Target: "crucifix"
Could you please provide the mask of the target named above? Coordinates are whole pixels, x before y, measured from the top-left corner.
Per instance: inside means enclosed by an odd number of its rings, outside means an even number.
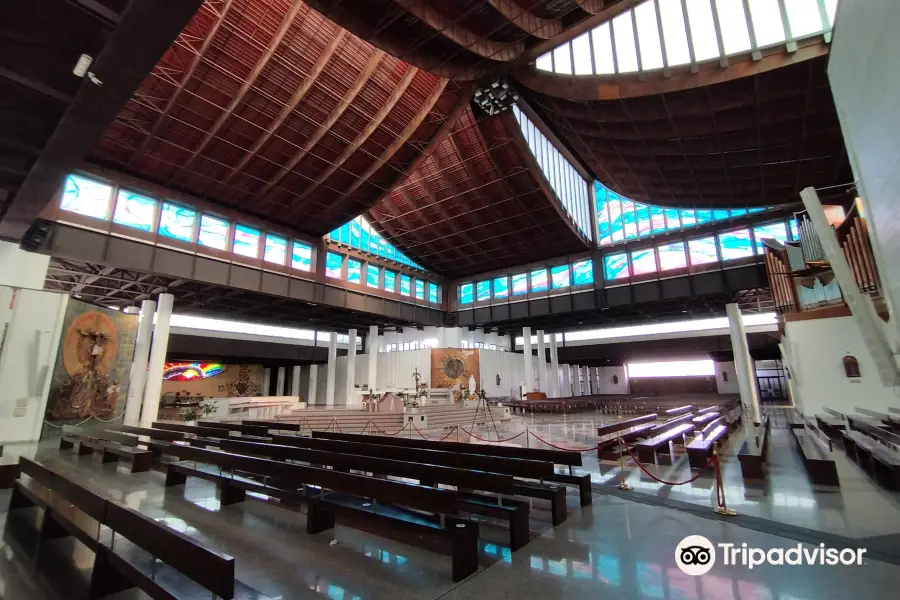
[[[414,370],[413,376],[415,380],[415,387],[416,393],[418,393],[419,387],[419,382],[421,375],[419,372],[417,366]]]

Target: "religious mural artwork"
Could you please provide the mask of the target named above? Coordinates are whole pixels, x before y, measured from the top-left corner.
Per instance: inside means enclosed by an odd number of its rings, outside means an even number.
[[[227,365],[219,363],[195,362],[166,362],[164,367],[163,376],[164,380],[173,381],[190,381],[212,377],[220,374],[226,370]]]
[[[237,377],[233,382],[225,384],[219,385],[218,389],[226,397],[253,397],[262,395],[262,387],[260,379],[251,376],[251,365],[239,365]]]
[[[472,379],[476,388],[480,389],[479,349],[432,348],[431,353],[431,384],[433,388],[445,388],[450,390],[451,396],[458,400],[462,397],[463,393],[468,391],[470,386],[470,379]]]
[[[133,354],[138,317],[97,307],[71,298],[68,304],[48,402],[46,419],[52,422],[81,421],[92,418],[108,421],[121,416],[127,391],[129,369]]]

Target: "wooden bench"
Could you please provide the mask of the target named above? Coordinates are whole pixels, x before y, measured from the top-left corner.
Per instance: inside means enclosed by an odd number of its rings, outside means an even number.
[[[803,464],[812,482],[816,484],[838,486],[840,485],[835,463],[831,455],[831,450],[829,446],[824,444],[813,431],[806,428],[802,429],[791,428],[790,430],[796,446],[800,453]]]
[[[689,463],[692,468],[702,468],[706,466],[717,441],[728,439],[728,428],[724,421],[724,417],[717,416],[717,418],[708,423],[690,443],[686,447]]]
[[[843,433],[845,450],[848,457],[875,478],[878,483],[891,490],[900,490],[900,453],[896,449],[900,443],[900,436],[875,427],[869,423],[851,418],[850,422],[851,430]]]
[[[123,425],[105,425],[104,429],[110,431],[115,431],[128,434],[146,437],[150,439],[162,441],[181,441],[186,440],[187,434],[183,432],[162,429]]]
[[[640,441],[635,444],[640,462],[656,464],[656,454],[667,453],[671,456],[674,456],[673,445],[677,440],[684,444],[684,437],[695,430],[692,423],[687,423],[681,422],[660,430],[658,426],[648,431],[652,436]],[[654,434],[654,431],[660,431],[659,433]]]
[[[236,432],[244,436],[268,437],[269,429],[267,426],[241,423],[233,423],[213,421],[204,421],[202,420],[197,422],[197,426],[224,429],[232,432]]]
[[[641,416],[604,425],[597,426],[597,433],[598,437],[602,437],[606,435],[615,434],[624,431],[629,430],[634,427],[656,421],[658,416],[655,412]]]
[[[422,439],[314,431],[311,437],[316,438],[359,442],[419,449],[427,449],[451,452],[550,462],[554,464],[568,467],[568,474],[555,472],[544,479],[578,487],[580,506],[586,506],[592,504],[592,496],[590,475],[573,475],[572,466],[583,466],[581,452],[550,449],[528,448],[495,444],[481,444],[426,440]]]
[[[616,437],[611,437],[605,440],[598,441],[598,459],[603,460],[617,460],[622,456],[627,453],[624,444],[632,444],[642,438],[647,437],[649,430],[655,427],[655,423],[651,422],[636,425],[618,433]]]
[[[863,408],[857,407],[855,409],[859,414],[879,422],[882,426],[893,433],[897,433],[900,428],[900,422],[895,418],[888,414],[878,412]]]
[[[47,492],[42,495],[34,485],[17,482],[10,503],[10,512],[32,507],[40,507],[44,514],[38,534],[41,541],[64,537],[73,536],[96,555],[88,592],[90,597],[103,597],[137,587],[155,600],[211,596],[227,599],[266,599],[257,592],[234,581],[234,558],[203,547],[195,541],[113,500],[105,498],[74,482],[65,475],[23,457],[20,461],[21,471]],[[54,502],[45,498],[46,493],[58,496],[97,522],[97,532],[88,532],[73,521],[70,508],[61,512]],[[103,525],[112,531],[110,538],[101,540],[100,532]],[[67,590],[67,596],[76,597],[74,590]],[[72,557],[60,555],[60,559]]]
[[[281,421],[246,420],[242,420],[242,424],[266,427],[268,431],[287,431],[300,432],[302,428],[301,423],[292,423]]]
[[[823,413],[816,414],[815,418],[818,428],[830,438],[839,441],[842,439],[841,432],[847,428],[845,421],[846,417],[844,414],[825,408]]]
[[[151,451],[137,448],[139,440],[136,436],[115,432],[68,426],[63,426],[62,436],[60,440],[60,449],[69,449],[78,446],[77,453],[81,455],[92,454],[96,449],[101,452],[103,463],[118,462],[120,458],[125,458],[131,461],[131,473],[148,471],[153,463],[154,456]]]
[[[713,421],[717,420],[720,416],[718,412],[709,411],[699,414],[692,419],[692,421],[695,426],[695,428],[702,429],[708,424]]]
[[[152,428],[173,431],[181,432],[197,436],[220,437],[218,438],[228,437],[230,434],[228,429],[223,428],[203,427],[181,423],[177,423],[162,421],[152,422]]]
[[[464,469],[506,474],[521,478],[539,480],[535,482],[517,480],[514,485],[513,495],[542,499],[551,502],[551,517],[554,525],[558,525],[566,520],[567,516],[565,487],[544,483],[555,475],[554,465],[548,462],[421,449],[414,452],[402,447],[297,436],[276,436],[272,438],[274,443],[341,453],[409,461],[420,463],[440,465]]]
[[[662,414],[664,418],[670,418],[683,415],[694,412],[694,405],[685,405],[678,407],[674,408],[664,411]]]
[[[336,515],[342,524],[370,531],[384,537],[415,544],[452,556],[452,580],[459,581],[478,570],[478,524],[458,517],[460,510],[459,494],[454,491],[324,469],[213,450],[173,444],[166,451],[196,464],[181,462],[169,464],[166,474],[166,486],[183,485],[189,475],[216,482],[223,505],[244,501],[246,490],[280,498],[288,503],[304,503],[308,505],[307,532],[313,534],[333,528]],[[216,469],[206,469],[196,463],[212,465]],[[251,474],[253,478],[237,475]]]
[[[753,432],[742,445],[738,453],[738,458],[741,466],[742,478],[747,479],[765,479],[767,450],[770,432],[770,421],[768,413],[759,426],[753,426]]]

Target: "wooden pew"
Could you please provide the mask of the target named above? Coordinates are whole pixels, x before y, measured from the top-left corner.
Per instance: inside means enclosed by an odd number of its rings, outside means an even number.
[[[268,431],[290,431],[297,432],[301,431],[302,427],[300,423],[292,423],[280,421],[250,420],[242,420],[242,424],[260,426],[266,427]]]
[[[651,422],[656,421],[658,416],[655,412],[634,418],[598,426],[597,431],[598,437],[611,434],[617,433],[628,430],[634,427]]]
[[[635,446],[638,452],[638,458],[641,462],[648,463],[656,463],[656,454],[667,452],[671,455],[673,454],[673,444],[677,442],[684,444],[684,437],[695,430],[692,423],[680,421],[671,426],[660,429],[658,425],[647,432],[650,436],[636,443]],[[689,419],[692,415],[686,415]]]
[[[847,428],[845,421],[846,417],[844,414],[825,408],[823,413],[816,414],[815,417],[818,428],[830,438],[839,441],[842,439],[841,432]]]
[[[791,428],[790,431],[795,441],[795,445],[800,453],[803,464],[812,482],[816,484],[838,486],[840,485],[835,463],[831,455],[831,448],[822,442],[814,432],[807,429],[799,429]]]
[[[765,479],[766,465],[766,460],[770,429],[769,415],[767,413],[759,426],[753,428],[753,435],[744,442],[738,454],[738,458],[741,466],[742,475],[743,479]]]
[[[23,457],[19,461],[22,473],[50,493],[61,498],[96,521],[98,525],[97,533],[88,532],[69,518],[70,510],[61,511],[32,485],[18,481],[10,501],[10,512],[32,507],[41,507],[44,513],[39,533],[39,540],[73,536],[96,554],[89,589],[89,597],[103,597],[137,587],[151,597],[161,599],[215,596],[230,600],[235,597],[234,559],[204,547],[187,537],[113,500],[105,498],[74,482],[65,475]],[[150,567],[145,560],[138,561],[138,548],[153,555],[154,561]],[[108,527],[112,532],[111,540],[100,540],[100,525]],[[131,544],[115,543],[116,534],[126,538]],[[245,592],[253,592],[255,598],[266,598],[241,585]],[[244,592],[243,598],[252,595]]]
[[[694,468],[702,468],[706,465],[716,443],[721,440],[727,439],[728,433],[728,428],[722,416],[717,416],[717,418],[709,422],[690,443],[686,446],[686,450],[689,460],[690,466]]]
[[[900,436],[884,430],[876,426],[867,420],[851,416],[849,420],[850,430],[843,433],[846,452],[848,457],[869,473],[882,485],[891,490],[900,490],[900,454],[897,450],[900,445]]]
[[[162,429],[123,425],[115,425],[112,424],[104,426],[104,430],[115,431],[134,435],[147,437],[151,439],[162,441],[183,441],[188,436],[183,432],[166,430]]]
[[[239,423],[232,423],[213,421],[208,421],[200,420],[197,424],[202,427],[207,427],[223,429],[241,434],[243,436],[268,437],[269,430],[267,426],[255,425]]]
[[[885,428],[893,433],[898,433],[898,429],[900,429],[900,421],[888,414],[878,412],[863,408],[857,407],[855,409],[858,414],[862,415],[878,422]]]
[[[63,434],[60,440],[59,449],[69,449],[78,444],[78,455],[92,454],[94,450],[100,450],[103,463],[118,462],[119,458],[125,458],[131,460],[131,473],[148,471],[152,465],[153,459],[153,452],[137,448],[139,440],[134,436],[111,431],[105,431],[98,429],[88,429],[65,425],[63,429]]]
[[[707,424],[720,418],[719,412],[707,411],[696,416],[692,420],[696,429],[703,429]]]
[[[563,465],[569,468],[569,474],[555,472],[544,479],[578,487],[581,507],[592,504],[590,475],[572,475],[572,466],[582,466],[582,457],[580,452],[551,449],[542,449],[486,444],[462,443],[446,441],[435,441],[411,438],[314,431],[311,437],[316,438],[349,441],[421,449],[427,449],[460,453],[550,462],[557,465]]]
[[[693,405],[685,405],[683,406],[674,408],[667,410],[662,413],[664,418],[670,418],[683,415],[689,413],[693,413],[694,409]]]
[[[376,529],[378,535],[418,545],[452,555],[453,581],[460,581],[477,570],[478,552],[478,524],[458,517],[460,510],[459,495],[453,491],[394,481],[213,450],[172,444],[165,451],[184,459],[217,467],[209,469],[183,462],[169,464],[166,474],[166,486],[183,485],[189,475],[216,482],[223,505],[244,501],[246,490],[280,498],[290,503],[308,504],[307,533],[317,533],[333,528],[337,515],[343,524],[368,530]],[[251,474],[256,479],[227,474],[222,471]],[[275,485],[267,485],[270,478]]]
[[[554,465],[548,462],[420,449],[412,453],[408,448],[297,436],[280,436],[276,435],[272,437],[274,443],[341,453],[386,458],[512,475],[516,477],[539,480],[541,482],[515,481],[513,495],[550,500],[553,525],[558,525],[566,520],[567,514],[565,501],[566,493],[564,486],[542,483],[553,477],[555,472]]]
[[[152,428],[157,429],[161,429],[171,431],[175,431],[201,436],[214,437],[221,438],[228,437],[230,434],[228,429],[216,427],[207,427],[195,426],[181,423],[177,423],[162,421],[157,421],[152,423]]]
[[[626,430],[619,432],[617,436],[598,441],[598,459],[603,460],[617,460],[627,452],[623,444],[632,444],[640,439],[647,437],[649,430],[656,426],[653,422],[649,422],[630,427]]]
[[[361,471],[377,475],[392,476],[418,480],[420,485],[434,487],[438,484],[452,485],[462,489],[491,492],[499,494],[513,494],[515,481],[512,476],[433,465],[364,456],[344,454],[281,445],[233,440],[222,440],[219,447],[224,451],[246,455],[260,456],[276,460],[288,460],[305,462],[313,466],[329,466],[342,472]],[[458,492],[460,499],[460,509],[464,512],[489,516],[503,520],[509,528],[511,550],[516,551],[530,540],[527,503],[480,494]]]

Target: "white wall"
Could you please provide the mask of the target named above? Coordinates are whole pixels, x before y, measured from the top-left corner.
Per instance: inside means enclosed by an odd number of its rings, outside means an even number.
[[[623,395],[629,393],[629,383],[625,366],[610,366],[608,367],[599,367],[599,382],[597,394],[608,394]],[[613,375],[618,376],[618,384],[613,383]]]
[[[715,366],[716,372],[716,379],[717,393],[722,394],[740,394],[738,383],[735,364],[733,361],[726,361],[724,362],[716,362]],[[727,381],[724,380],[723,373],[727,374]]]
[[[480,377],[482,386],[488,396],[494,397],[503,396],[511,396],[518,399],[518,386],[524,383],[524,358],[523,354],[480,349]],[[499,373],[501,380],[499,387],[496,383],[496,377]]]
[[[819,413],[826,407],[844,413],[854,413],[856,406],[886,413],[888,407],[900,407],[900,398],[892,387],[882,387],[877,370],[866,348],[862,337],[852,317],[832,318],[791,322],[785,323],[785,334],[793,364],[791,370],[793,377],[792,388],[797,408],[809,416]],[[849,380],[844,374],[842,360],[845,355],[852,355],[859,363],[861,378]]]
[[[43,289],[50,256],[23,251],[16,244],[0,241],[0,285],[28,288],[39,290]]]
[[[0,354],[0,443],[39,440],[48,396],[53,367],[55,363],[68,296],[44,291],[21,289],[14,290],[0,285],[0,340],[4,340]]]
[[[900,254],[900,114],[897,110],[897,102],[900,97],[900,73],[896,66],[896,59],[900,54],[900,36],[897,31],[900,20],[900,3],[896,0],[840,0],[829,59],[828,76],[851,165],[868,212],[867,221],[873,236],[874,253],[893,315],[900,309],[900,261],[895,260]]]

